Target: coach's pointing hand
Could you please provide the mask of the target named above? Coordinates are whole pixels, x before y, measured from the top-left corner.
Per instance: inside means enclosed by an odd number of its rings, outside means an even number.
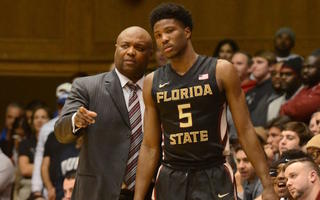
[[[79,108],[74,118],[74,122],[76,127],[79,128],[86,128],[88,125],[96,123],[95,122],[95,118],[97,115],[97,113],[92,111],[88,110],[82,106],[82,107]]]

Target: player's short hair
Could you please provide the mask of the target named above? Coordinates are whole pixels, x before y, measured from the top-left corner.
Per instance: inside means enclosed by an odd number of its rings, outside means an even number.
[[[191,13],[187,10],[181,5],[173,3],[163,3],[153,9],[150,15],[150,22],[152,30],[156,22],[157,22],[163,19],[173,19],[177,20],[183,24],[185,28],[186,27],[189,27],[191,31],[193,27],[193,25]]]

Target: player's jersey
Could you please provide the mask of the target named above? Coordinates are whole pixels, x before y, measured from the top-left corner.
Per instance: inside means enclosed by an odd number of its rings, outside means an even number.
[[[170,63],[154,71],[152,90],[152,96],[160,115],[161,123],[162,121],[164,144],[163,149],[164,153],[163,162],[169,166],[182,167],[200,167],[224,162],[223,152],[228,140],[226,118],[226,99],[224,93],[220,92],[217,84],[215,75],[216,67],[216,59],[210,57],[198,56],[197,60],[189,70],[182,76],[178,74],[172,69]]]

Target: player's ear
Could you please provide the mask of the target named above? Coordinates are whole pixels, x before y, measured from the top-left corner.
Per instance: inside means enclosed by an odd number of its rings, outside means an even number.
[[[191,38],[191,32],[192,34],[190,27],[185,27],[184,30],[186,38],[189,39]]]

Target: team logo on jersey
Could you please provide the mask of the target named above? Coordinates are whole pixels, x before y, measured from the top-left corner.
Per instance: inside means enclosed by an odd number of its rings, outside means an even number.
[[[200,74],[198,79],[201,80],[207,80],[209,77],[208,73],[204,74]]]
[[[167,83],[159,84],[159,88],[162,88],[166,86],[167,85],[169,85],[169,82],[165,82]]]

